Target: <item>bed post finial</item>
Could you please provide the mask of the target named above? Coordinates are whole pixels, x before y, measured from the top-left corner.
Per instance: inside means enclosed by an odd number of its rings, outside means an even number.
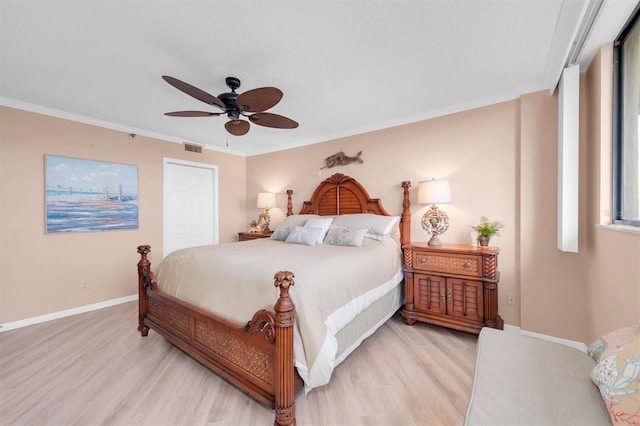
[[[138,265],[140,265],[140,263],[145,262],[149,263],[147,259],[147,255],[151,250],[150,245],[142,245],[138,246],[137,251],[141,256],[142,259]]]
[[[403,188],[403,209],[401,217],[401,246],[403,247],[411,243],[411,215],[410,206],[409,189],[411,186],[411,181],[404,181],[400,184]]]
[[[137,265],[139,282],[139,322],[138,329],[143,337],[148,335],[149,327],[144,324],[144,320],[146,316],[147,308],[146,288],[152,282],[151,273],[151,264],[146,255],[151,251],[150,245],[139,245],[137,251],[141,256],[141,258]]]
[[[292,198],[293,190],[290,189],[286,191],[287,195],[287,216],[291,216],[293,214],[292,205]]]
[[[285,298],[290,301],[288,293],[289,287],[295,285],[294,276],[293,272],[285,271],[279,271],[274,276],[274,286],[280,288],[280,298]]]
[[[280,295],[274,307],[275,315],[276,348],[275,353],[275,377],[280,378],[274,383],[275,403],[275,426],[296,425],[294,400],[295,394],[295,388],[294,384],[295,374],[293,351],[294,305],[289,296],[289,287],[294,285],[294,273],[287,271],[280,271],[274,275],[274,285],[280,289]]]

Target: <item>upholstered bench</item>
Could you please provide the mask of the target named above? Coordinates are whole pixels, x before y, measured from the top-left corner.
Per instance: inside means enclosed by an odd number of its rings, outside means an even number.
[[[609,414],[610,404],[605,404],[598,387],[593,382],[591,376],[597,364],[594,358],[602,363],[604,356],[614,354],[621,346],[607,348],[607,342],[601,339],[589,349],[593,357],[577,349],[549,341],[485,327],[481,331],[478,342],[475,372],[464,425],[603,425],[610,424],[615,413]],[[624,379],[624,375],[629,375],[626,385],[631,385],[612,392],[632,398],[624,402],[626,407],[635,405],[634,398],[640,398],[637,390],[640,379],[633,368],[640,368],[640,364],[634,364],[634,353],[638,354],[639,334],[635,338],[623,356],[619,367],[610,381]],[[617,363],[617,358],[613,361],[609,360],[609,364]]]

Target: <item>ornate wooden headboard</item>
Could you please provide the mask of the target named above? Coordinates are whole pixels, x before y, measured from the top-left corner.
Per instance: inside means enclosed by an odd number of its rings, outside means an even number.
[[[364,187],[352,177],[337,173],[326,179],[317,187],[310,200],[304,202],[300,214],[337,215],[343,214],[368,213],[383,215],[389,215],[382,206],[379,200],[370,198],[368,193]]]
[[[378,198],[371,198],[365,188],[354,178],[340,173],[336,173],[323,181],[315,190],[310,201],[304,202],[299,214],[317,214],[323,216],[362,213],[367,213],[390,216]],[[401,239],[402,246],[410,243],[410,206],[408,189],[411,183],[407,181],[401,184],[404,189],[403,208],[400,225]],[[293,214],[291,198],[293,191],[287,190],[288,199],[287,210],[287,216]]]

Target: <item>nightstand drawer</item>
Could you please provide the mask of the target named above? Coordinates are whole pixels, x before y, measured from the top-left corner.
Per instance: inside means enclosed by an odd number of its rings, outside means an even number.
[[[418,271],[443,272],[454,274],[478,277],[482,276],[482,256],[462,255],[435,253],[429,253],[417,250],[413,253],[413,268]]]

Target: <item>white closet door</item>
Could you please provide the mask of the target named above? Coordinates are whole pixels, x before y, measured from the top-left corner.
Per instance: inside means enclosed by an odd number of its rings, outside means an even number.
[[[164,170],[164,255],[182,248],[214,244],[218,243],[217,226],[218,217],[217,204],[217,166],[165,159]]]

